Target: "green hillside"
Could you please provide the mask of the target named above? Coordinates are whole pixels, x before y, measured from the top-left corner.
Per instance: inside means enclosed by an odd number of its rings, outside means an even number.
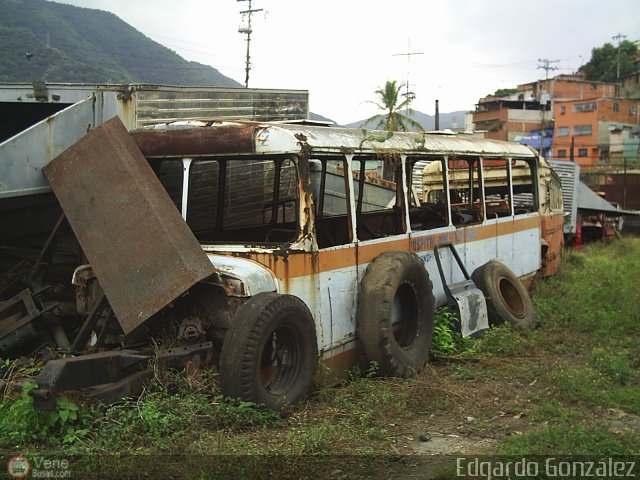
[[[188,62],[171,50],[150,39],[114,15],[104,11],[77,7],[39,0],[0,0],[0,82],[29,82],[37,79],[49,82],[96,83],[141,83],[179,85],[194,85],[241,86],[239,83],[223,75],[214,68],[195,62]]]

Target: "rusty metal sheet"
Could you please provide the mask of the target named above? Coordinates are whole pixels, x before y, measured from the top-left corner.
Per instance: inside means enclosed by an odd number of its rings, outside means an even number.
[[[183,157],[227,153],[251,153],[255,150],[253,136],[255,124],[237,124],[233,123],[211,127],[178,128],[170,126],[163,128],[144,129],[131,132],[132,137],[142,152],[147,157],[153,157],[178,156]]]
[[[116,117],[95,129],[48,164],[43,170],[62,207],[73,230],[94,271],[125,334],[129,333],[196,283],[212,274],[215,270],[121,121]]]

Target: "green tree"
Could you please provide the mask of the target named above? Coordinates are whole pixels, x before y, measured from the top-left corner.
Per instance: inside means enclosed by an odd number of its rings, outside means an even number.
[[[496,90],[493,96],[498,97],[507,96],[518,92],[518,88],[504,88]]]
[[[581,69],[586,75],[586,79],[592,81],[615,82],[634,71],[634,57],[638,51],[636,45],[632,42],[625,40],[620,43],[619,48],[610,43],[606,43],[601,47],[592,49],[592,56],[588,63],[582,66]],[[619,62],[619,76],[618,73],[618,60]]]
[[[363,126],[373,123],[375,128],[381,128],[388,131],[407,131],[412,129],[423,130],[421,124],[408,116],[401,113],[402,109],[407,109],[410,114],[411,110],[408,108],[411,102],[415,98],[413,94],[410,94],[401,100],[402,95],[401,90],[404,84],[398,85],[397,80],[387,80],[384,87],[375,91],[379,99],[377,102],[372,101],[366,102],[376,105],[379,109],[384,111],[384,114],[377,114],[369,118],[363,122]]]

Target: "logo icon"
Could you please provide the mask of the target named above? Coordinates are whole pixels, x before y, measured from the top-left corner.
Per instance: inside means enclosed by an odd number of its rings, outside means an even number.
[[[10,458],[7,463],[7,470],[10,476],[15,479],[23,479],[27,477],[31,470],[31,466],[28,459],[24,456],[15,456]]]

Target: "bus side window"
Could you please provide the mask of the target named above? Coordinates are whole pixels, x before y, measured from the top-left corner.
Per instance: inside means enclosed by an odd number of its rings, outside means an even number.
[[[242,158],[244,159],[195,160],[191,165],[189,173],[189,192],[187,204],[187,223],[198,240],[209,242],[277,243],[293,241],[297,233],[296,213],[298,200],[296,165],[289,159]]]
[[[499,159],[483,160],[484,185],[485,191],[485,204],[487,219],[491,219],[511,216],[511,200],[509,178],[508,164],[507,160]]]
[[[353,181],[356,206],[356,230],[358,239],[366,240],[399,234],[405,232],[404,218],[399,194],[401,190],[401,182],[396,182],[400,177],[401,170],[399,161],[377,157],[356,157],[353,161]]]
[[[189,192],[187,208],[187,223],[198,239],[205,240],[211,240],[216,230],[218,213],[218,198],[220,163],[216,160],[199,160],[192,163],[189,175]]]
[[[181,160],[162,160],[158,162],[152,162],[151,165],[156,175],[169,195],[172,201],[178,210],[181,211],[182,207],[183,173],[183,166]]]
[[[513,205],[515,215],[527,214],[538,210],[536,203],[536,197],[535,190],[536,186],[533,178],[533,174],[531,166],[529,162],[524,160],[512,160]]]
[[[324,160],[314,160],[310,161],[312,188],[316,209],[315,231],[319,248],[325,248],[347,244],[353,241],[351,234],[351,225],[349,216],[350,204],[346,183],[352,175],[344,176],[347,169],[347,163],[343,160]]]
[[[480,188],[480,159],[458,159],[450,158],[448,161],[451,204],[451,212],[452,222],[455,226],[479,223],[483,221],[484,213],[482,192]]]
[[[443,170],[443,160],[419,160],[411,163],[408,167],[408,171],[412,172],[412,193],[411,197],[412,201],[409,210],[410,223],[412,231],[418,231],[441,227],[448,225],[448,209],[446,201],[446,188]]]

